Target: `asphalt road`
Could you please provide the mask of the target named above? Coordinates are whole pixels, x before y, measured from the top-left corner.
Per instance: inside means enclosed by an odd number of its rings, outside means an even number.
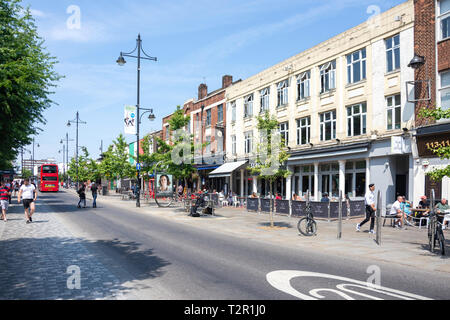
[[[341,257],[325,255],[305,249],[295,249],[249,239],[245,240],[178,223],[140,212],[135,209],[125,210],[111,204],[99,203],[99,208],[76,209],[77,198],[72,194],[61,192],[56,194],[47,194],[40,197],[40,210],[54,213],[76,238],[82,238],[88,251],[113,274],[128,289],[125,298],[134,299],[190,300],[241,300],[340,299],[448,299],[450,295],[450,278],[449,274],[420,272],[403,267],[366,261],[345,259]],[[367,282],[380,286],[370,287]]]

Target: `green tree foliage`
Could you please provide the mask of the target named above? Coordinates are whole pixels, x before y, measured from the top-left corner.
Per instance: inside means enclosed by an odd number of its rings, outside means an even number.
[[[130,164],[129,160],[129,156],[127,152],[128,146],[124,136],[121,133],[119,136],[108,149],[103,155],[103,159],[98,168],[101,175],[102,175],[109,181],[112,179],[136,178],[136,168]]]
[[[431,109],[422,109],[418,115],[423,118],[427,118],[438,121],[444,119],[450,119],[450,109],[445,110],[438,108]],[[427,174],[432,180],[437,181],[442,181],[444,177],[450,177],[450,165],[448,165],[444,168],[440,169],[436,169],[429,172]],[[445,160],[450,159],[450,146],[446,144],[442,144],[437,146],[432,150],[440,159]]]
[[[186,132],[184,134],[180,134],[190,122],[190,117],[184,115],[184,110],[178,105],[176,110],[169,121],[169,127],[170,143],[166,143],[164,140],[157,138],[158,148],[157,152],[150,155],[150,160],[154,167],[158,162],[162,162],[162,167],[166,167],[169,174],[173,175],[177,179],[188,179],[197,171],[192,162],[192,157],[195,148],[194,143],[194,137]],[[176,155],[180,158],[190,159],[187,161],[181,161],[181,163],[175,159]],[[185,152],[190,153],[188,156]]]
[[[257,116],[258,125],[257,127],[261,135],[264,137],[263,142],[257,145],[257,155],[255,161],[255,166],[250,171],[253,176],[258,176],[259,179],[263,179],[269,181],[270,189],[270,193],[273,197],[273,185],[276,180],[280,178],[287,178],[290,173],[284,166],[289,157],[289,156],[285,150],[285,143],[278,134],[278,122],[276,118],[269,115],[267,111],[264,116]],[[273,214],[271,209],[270,218],[271,227],[274,228]],[[271,203],[271,208],[273,208],[273,203]],[[278,136],[274,136],[276,132]]]
[[[2,137],[2,142],[0,146],[0,169],[11,167],[11,162],[17,157],[20,146],[31,144],[30,137],[38,132],[40,124],[46,124],[42,113],[54,103],[50,98],[51,90],[60,77],[54,70],[56,60],[48,54],[43,46],[43,40],[38,36],[37,29],[29,9],[24,10],[19,0],[0,0],[0,130]]]

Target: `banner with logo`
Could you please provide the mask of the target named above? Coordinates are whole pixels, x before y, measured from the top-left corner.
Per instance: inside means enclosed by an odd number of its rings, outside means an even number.
[[[124,119],[124,130],[125,134],[135,135],[137,132],[137,110],[136,106],[125,106]]]

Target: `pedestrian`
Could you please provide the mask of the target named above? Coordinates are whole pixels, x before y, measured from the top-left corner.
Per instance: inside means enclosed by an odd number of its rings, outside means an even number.
[[[86,195],[85,190],[86,192],[86,187],[84,183],[83,183],[80,188],[77,192],[79,196],[79,201],[77,207],[80,208],[81,208],[81,203],[83,202],[84,205],[83,208],[86,208]]]
[[[7,222],[7,220],[6,216],[9,204],[9,197],[11,194],[11,190],[7,188],[5,184],[2,182],[0,182],[0,205],[2,212],[2,220],[3,218],[4,222]]]
[[[10,180],[7,180],[6,184],[4,185],[8,188],[9,192],[8,201],[10,205],[12,202],[11,195],[11,191],[13,187]]]
[[[19,190],[20,186],[18,181],[16,181],[14,185],[14,196],[16,196]]]
[[[25,213],[26,222],[27,224],[32,222],[32,215],[34,214],[35,210],[35,202],[37,198],[37,194],[36,189],[34,185],[30,183],[29,179],[25,179],[24,182],[19,191],[18,199],[18,203],[20,203],[21,199],[23,200],[23,204]]]
[[[365,199],[366,215],[366,219],[360,223],[356,225],[356,229],[359,233],[361,227],[370,220],[371,221],[370,226],[370,233],[375,233],[374,229],[375,219],[375,213],[376,209],[375,206],[375,196],[374,189],[375,191],[375,186],[374,184],[370,184],[369,186],[369,190],[366,192]]]
[[[91,185],[91,189],[93,200],[93,208],[97,208],[97,206],[96,202],[98,193],[98,188],[95,182]]]

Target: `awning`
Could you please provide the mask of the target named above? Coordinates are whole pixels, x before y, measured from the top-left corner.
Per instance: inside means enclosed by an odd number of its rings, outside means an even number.
[[[235,171],[247,165],[247,161],[239,161],[237,162],[232,162],[226,163],[221,166],[209,174],[210,179],[211,178],[216,178],[229,177]]]

